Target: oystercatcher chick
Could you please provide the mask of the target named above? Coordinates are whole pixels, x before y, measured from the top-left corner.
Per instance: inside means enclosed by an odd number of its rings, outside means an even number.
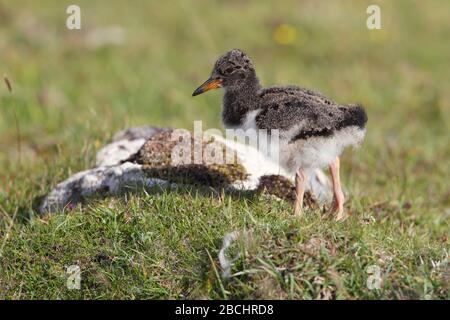
[[[226,128],[253,129],[278,130],[279,136],[279,165],[289,173],[295,176],[296,198],[294,209],[295,214],[302,214],[303,198],[308,179],[308,173],[317,168],[329,167],[332,179],[334,200],[332,210],[336,215],[336,220],[344,219],[344,195],[341,187],[339,171],[340,167],[339,157],[345,147],[359,145],[364,140],[367,117],[365,110],[359,105],[340,105],[316,91],[295,86],[278,86],[266,88],[262,88],[256,75],[255,69],[250,57],[238,48],[227,52],[217,60],[212,71],[210,78],[194,91],[193,97],[211,89],[224,87],[225,93],[223,100],[222,120]]]

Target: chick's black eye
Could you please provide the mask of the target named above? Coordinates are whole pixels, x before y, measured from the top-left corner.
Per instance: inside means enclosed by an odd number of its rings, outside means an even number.
[[[231,73],[234,69],[231,67],[229,67],[225,69],[226,74],[227,73]]]

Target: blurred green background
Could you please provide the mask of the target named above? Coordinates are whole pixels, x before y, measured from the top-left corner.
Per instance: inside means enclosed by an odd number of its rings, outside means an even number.
[[[342,240],[352,231],[374,241],[370,245],[401,256],[395,268],[403,270],[403,288],[413,283],[415,287],[429,289],[422,279],[433,273],[424,270],[416,255],[439,254],[448,246],[448,223],[450,215],[450,147],[449,143],[450,79],[450,2],[445,0],[419,1],[319,1],[315,0],[287,1],[202,0],[198,1],[114,1],[0,0],[0,74],[6,74],[14,90],[10,94],[4,84],[0,85],[0,248],[8,248],[10,259],[2,261],[9,274],[0,280],[10,288],[13,297],[29,297],[38,288],[47,292],[49,297],[61,297],[58,290],[48,287],[46,269],[33,261],[53,255],[51,241],[60,241],[56,234],[63,231],[63,237],[72,235],[74,245],[83,237],[90,240],[77,226],[85,224],[83,208],[74,217],[73,233],[61,229],[60,217],[29,225],[16,222],[35,216],[35,199],[75,172],[93,166],[96,151],[117,131],[131,126],[146,125],[181,127],[192,129],[194,120],[204,120],[203,128],[221,128],[220,119],[222,92],[218,90],[195,98],[191,98],[192,91],[207,78],[217,57],[231,48],[241,48],[251,56],[263,85],[294,84],[318,90],[341,103],[361,102],[366,108],[369,119],[365,144],[356,152],[345,152],[342,162],[343,183],[350,196],[346,209],[356,213],[353,224],[320,229],[323,221],[316,221],[320,232],[342,231]],[[163,218],[173,219],[172,226],[181,221],[176,214],[192,201],[194,207],[203,208],[192,199],[169,195],[162,198],[147,196],[146,201],[163,201],[161,207],[168,208]],[[133,212],[151,212],[153,205],[146,206],[137,197],[131,206],[107,203],[100,207],[87,207],[94,219],[116,214],[133,206]],[[212,219],[209,212],[204,218],[214,226],[213,243],[218,243],[229,226],[223,224],[221,206],[210,206],[217,219]],[[67,30],[66,25],[66,7],[77,3],[81,8],[81,30]],[[366,8],[372,4],[380,5],[382,30],[368,30]],[[198,275],[190,269],[192,265],[204,266],[203,248],[198,251],[201,263],[193,262],[177,252],[181,242],[173,242],[170,252],[185,263],[188,274]],[[382,222],[364,233],[357,213],[369,215]],[[344,265],[358,264],[355,269],[363,272],[360,283],[364,288],[364,259],[352,261],[350,245]],[[202,229],[180,227],[179,234],[194,232],[193,238],[206,243]],[[179,297],[179,283],[175,283],[168,293],[157,291],[152,297]],[[153,220],[149,224],[129,227],[130,231],[139,234],[156,224]],[[87,247],[94,246],[80,254],[95,259],[95,243],[85,241]],[[76,259],[75,249],[63,249],[69,263]],[[112,268],[108,276],[117,271],[118,287],[122,289],[120,269]],[[157,262],[164,263],[167,250],[158,252]],[[93,297],[116,297],[114,288],[106,295],[95,293]],[[245,202],[238,213],[244,222],[247,208]],[[101,234],[103,229],[94,223],[93,235]],[[285,227],[283,216],[272,225]],[[263,201],[260,207],[254,206],[266,218]],[[289,216],[289,206],[279,209]],[[350,288],[356,282],[351,278],[346,283]],[[371,260],[378,259],[373,248]],[[145,219],[159,218],[158,213]],[[153,271],[152,259],[147,267]],[[30,240],[38,239],[41,247]],[[24,268],[37,269],[26,273]],[[210,250],[216,249],[208,242]]]

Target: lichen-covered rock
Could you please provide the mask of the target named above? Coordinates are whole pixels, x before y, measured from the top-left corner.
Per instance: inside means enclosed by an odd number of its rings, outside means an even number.
[[[139,138],[135,140],[122,140],[113,142],[105,147],[101,149],[97,152],[96,159],[96,167],[109,166],[114,166],[129,158],[129,157],[137,152],[142,146],[147,139]]]
[[[175,148],[179,142],[172,135],[174,130],[165,130],[151,137],[134,156],[132,156],[129,160],[143,165],[143,170],[147,176],[163,179],[173,182],[185,184],[216,187],[226,187],[238,181],[246,180],[248,175],[244,167],[239,163],[239,159],[235,159],[234,163],[226,164],[225,156],[227,152],[233,152],[223,144],[210,137],[195,138],[190,134],[187,143],[190,145],[188,154],[183,158],[183,164],[174,164],[172,157]],[[199,150],[214,150],[222,155],[217,160],[218,163],[207,164],[206,156],[206,152],[200,152],[201,164],[195,163],[195,153]],[[198,142],[197,151],[195,145]]]
[[[120,131],[113,136],[113,141],[98,151],[96,157],[96,167],[118,165],[131,156],[137,153],[148,139],[155,135],[168,129],[148,126],[142,126],[140,127],[135,127]]]
[[[97,155],[97,167],[76,174],[57,185],[43,200],[39,208],[40,213],[53,212],[78,203],[88,197],[97,196],[113,195],[137,186],[149,187],[156,186],[173,188],[180,184],[187,184],[197,186],[206,186],[237,191],[251,191],[269,194],[281,199],[292,201],[295,196],[293,183],[290,179],[283,175],[283,171],[275,164],[269,161],[254,148],[246,146],[238,142],[225,139],[219,136],[210,136],[199,139],[188,138],[188,144],[190,145],[188,158],[190,163],[174,163],[174,157],[179,155],[173,149],[178,144],[176,140],[172,141],[172,130],[149,127],[141,127],[127,130],[115,136],[116,141],[102,148]],[[310,194],[305,194],[306,204],[313,204],[313,199],[323,204],[330,201],[330,184],[328,179],[321,170],[315,170],[309,177],[309,182],[308,186]],[[193,145],[203,150],[210,150],[201,155],[200,160],[209,160],[205,158],[211,150],[218,152],[219,158],[232,151],[236,160],[228,165],[225,160],[218,163],[203,161],[195,163],[194,153],[198,151]]]
[[[152,187],[156,186],[167,187],[171,185],[164,180],[145,177],[143,173],[140,165],[128,162],[119,165],[108,167],[100,167],[80,172],[59,184],[44,198],[39,208],[40,213],[53,212],[64,208],[73,206],[82,201],[88,197],[97,196],[102,196],[116,194],[132,187]]]

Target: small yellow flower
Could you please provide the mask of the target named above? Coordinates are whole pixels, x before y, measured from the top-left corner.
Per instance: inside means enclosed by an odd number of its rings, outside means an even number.
[[[273,35],[276,42],[283,45],[288,45],[293,44],[296,40],[297,36],[297,32],[296,28],[290,25],[286,24],[280,24],[275,30]]]

